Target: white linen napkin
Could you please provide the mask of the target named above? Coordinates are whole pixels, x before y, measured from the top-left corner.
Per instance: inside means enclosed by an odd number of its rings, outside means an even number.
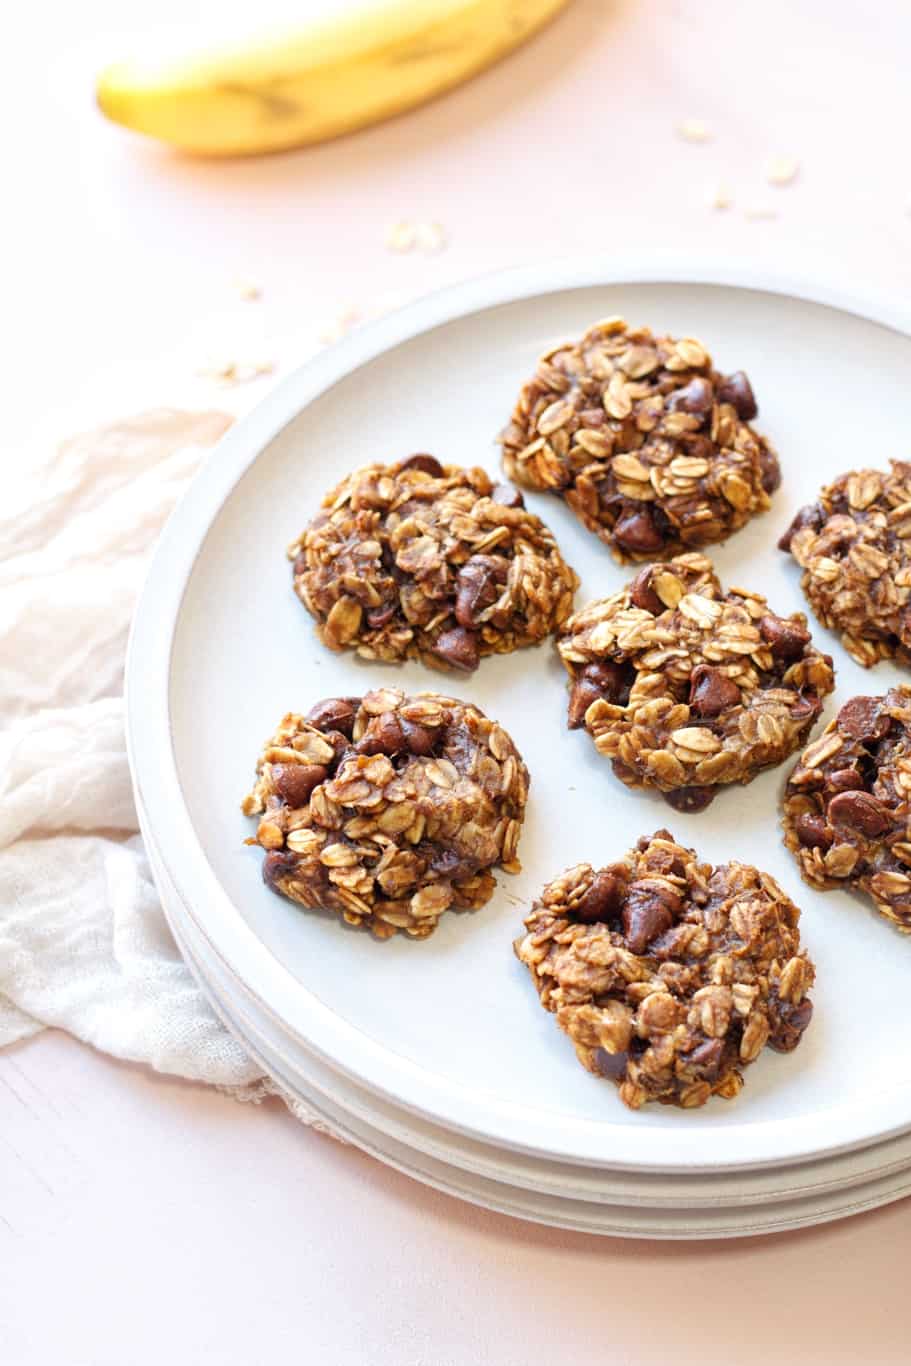
[[[232,421],[223,413],[161,410],[123,421],[69,441],[6,492],[0,530],[0,1048],[51,1026],[62,1029],[104,1052],[172,1074],[229,1089],[241,1099],[258,1099],[275,1089],[213,1013],[174,944],[162,912],[138,830],[126,757],[122,696],[124,655],[130,618],[156,536],[196,467]],[[300,1119],[313,1123],[315,1116],[284,1096]]]

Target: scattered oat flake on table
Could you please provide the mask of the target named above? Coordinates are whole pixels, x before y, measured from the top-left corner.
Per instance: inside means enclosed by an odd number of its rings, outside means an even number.
[[[771,160],[766,166],[766,178],[769,184],[776,186],[787,186],[795,180],[799,171],[799,164],[795,159],[786,157],[779,157]]]
[[[678,124],[677,131],[680,137],[689,142],[699,143],[711,140],[712,135],[710,129],[703,121],[696,119],[687,119]]]
[[[436,254],[446,246],[447,238],[443,226],[437,221],[413,221],[402,220],[392,225],[386,233],[386,245],[389,250],[401,253],[411,252],[416,247],[419,251],[429,254]]]
[[[391,225],[386,234],[385,243],[389,250],[402,253],[411,251],[415,245],[416,237],[416,227],[412,222],[402,220]]]
[[[720,184],[713,189],[710,194],[709,199],[710,206],[714,209],[720,211],[725,211],[732,207],[733,203],[733,197],[728,187],[722,184]]]
[[[419,222],[416,226],[415,232],[417,245],[421,251],[431,254],[435,254],[443,250],[447,243],[447,237],[443,226],[438,222]]]
[[[319,341],[325,345],[332,344],[360,325],[377,319],[401,307],[407,302],[407,298],[399,293],[388,291],[356,307],[352,305],[345,308],[327,324],[323,328],[319,335]]]
[[[254,301],[259,300],[262,296],[262,288],[256,283],[247,279],[238,278],[234,280],[233,287],[240,299],[244,301]]]
[[[357,309],[350,307],[341,312],[319,333],[319,339],[322,344],[329,345],[339,340],[363,321],[362,313]]]
[[[276,367],[272,361],[243,361],[223,360],[199,368],[197,372],[201,376],[213,379],[227,385],[233,385],[247,383],[264,375],[273,373]]]

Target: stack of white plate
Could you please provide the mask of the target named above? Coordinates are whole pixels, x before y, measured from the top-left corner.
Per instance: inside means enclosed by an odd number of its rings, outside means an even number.
[[[431,450],[444,462],[497,466],[493,441],[539,351],[602,316],[619,312],[658,331],[703,338],[722,369],[747,369],[761,404],[759,425],[780,449],[784,478],[772,510],[714,553],[722,581],[762,590],[779,613],[804,607],[793,566],[774,544],[795,510],[835,473],[903,453],[910,329],[885,306],[846,298],[832,288],[755,278],[741,268],[649,258],[527,270],[477,282],[422,302],[354,336],[285,382],[223,441],[168,525],[136,617],[128,667],[128,737],[142,824],[165,909],[182,950],[220,1014],[268,1072],[342,1136],[420,1180],[498,1211],[589,1232],[669,1238],[732,1236],[798,1227],[856,1212],[911,1192],[911,1056],[906,1048],[910,943],[850,896],[806,889],[780,840],[776,821],[781,772],[722,794],[704,814],[678,815],[650,794],[622,789],[584,735],[565,731],[563,674],[550,647],[484,661],[474,677],[444,679],[417,666],[373,667],[322,650],[292,589],[283,550],[313,513],[323,491],[356,465]],[[573,862],[607,863],[661,825],[715,864],[733,856],[770,871],[803,909],[802,936],[818,968],[814,1020],[795,1054],[762,1054],[736,1101],[713,1100],[701,1110],[624,1110],[612,1085],[585,1074],[510,950],[526,907],[547,880]],[[437,688],[472,700],[511,731],[532,773],[531,799],[520,851],[524,869],[477,915],[448,914],[430,939],[378,942],[324,912],[306,912],[268,891],[260,877],[261,851],[243,845],[252,828],[239,811],[262,741],[286,710],[306,710],[320,697],[361,693],[380,682],[412,692]],[[556,499],[530,498],[583,580],[577,603],[616,589],[627,576]],[[871,679],[817,626],[816,639],[836,657],[836,706],[857,692],[882,691],[901,676],[887,664]]]

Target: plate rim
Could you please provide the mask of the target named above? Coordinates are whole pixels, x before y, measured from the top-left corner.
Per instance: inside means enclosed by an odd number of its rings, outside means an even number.
[[[350,1116],[420,1153],[476,1175],[539,1193],[583,1199],[588,1203],[620,1204],[656,1209],[704,1208],[717,1205],[750,1207],[842,1193],[864,1183],[911,1170],[911,1152],[908,1135],[820,1160],[825,1163],[862,1159],[863,1163],[817,1180],[819,1163],[757,1168],[750,1170],[673,1173],[624,1172],[606,1164],[573,1168],[540,1160],[536,1168],[514,1169],[503,1164],[516,1158],[535,1161],[522,1154],[479,1144],[467,1155],[458,1145],[463,1136],[445,1130],[446,1139],[412,1126],[430,1123],[404,1110],[392,1111],[391,1103],[354,1083],[307,1052],[305,1060],[288,1049],[304,1048],[294,1037],[281,1032],[276,1022],[264,1014],[248,989],[234,979],[197,926],[170,883],[150,834],[146,831],[147,847],[160,889],[164,886],[163,909],[173,936],[205,995],[217,1010],[219,1004],[230,1012],[241,1044],[254,1046],[260,1043],[281,1066],[284,1078],[295,1078]],[[742,1184],[755,1176],[780,1178],[784,1174],[787,1185],[752,1191]],[[637,1193],[633,1182],[663,1181],[662,1196],[648,1183]],[[719,1194],[718,1177],[742,1183]],[[866,1154],[874,1150],[880,1161],[868,1167]],[[890,1145],[904,1144],[898,1157]],[[313,1073],[313,1063],[325,1071]],[[618,1176],[627,1183],[617,1188]]]
[[[602,1119],[562,1117],[476,1092],[438,1076],[376,1041],[327,1007],[277,959],[237,911],[207,859],[183,797],[174,753],[169,704],[174,637],[188,583],[206,538],[231,493],[267,447],[308,405],[352,372],[419,335],[490,309],[560,292],[628,285],[686,285],[753,291],[831,308],[911,337],[911,312],[886,296],[846,289],[830,280],[769,269],[739,258],[652,250],[527,265],[476,277],[423,297],[359,330],[291,372],[228,430],[172,512],[155,549],[131,625],[125,668],[125,720],[128,758],[134,786],[153,828],[161,860],[198,926],[218,949],[233,974],[308,1047],[356,1082],[441,1125],[501,1146],[570,1162],[603,1163],[630,1170],[689,1171],[792,1163],[878,1141],[911,1128],[911,1097],[903,1109],[892,1092],[866,1105],[842,1139],[827,1141],[820,1133],[826,1111],[756,1124],[730,1125],[718,1130],[717,1145],[738,1153],[737,1160],[706,1157],[716,1138],[702,1131],[639,1129]]]
[[[864,1213],[907,1197],[911,1191],[907,1165],[887,1173],[871,1175],[837,1190],[792,1195],[751,1205],[718,1203],[699,1207],[596,1200],[534,1188],[457,1165],[394,1136],[363,1117],[353,1115],[338,1101],[301,1083],[300,1079],[285,1072],[264,1040],[252,1040],[234,1016],[227,1001],[209,985],[209,1002],[224,1025],[252,1055],[255,1062],[291,1096],[304,1104],[337,1137],[414,1180],[479,1207],[522,1220],[603,1236],[682,1242],[737,1239],[801,1230]],[[206,981],[200,964],[187,947],[188,966],[201,982]],[[711,1223],[712,1216],[728,1217],[723,1224]]]

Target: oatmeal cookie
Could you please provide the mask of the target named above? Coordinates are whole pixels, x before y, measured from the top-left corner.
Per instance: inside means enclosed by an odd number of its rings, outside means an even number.
[[[756,1059],[765,1045],[786,1053],[797,1046],[813,1012],[807,995],[816,971],[800,945],[799,911],[769,875],[735,861],[715,868],[698,862],[694,851],[677,844],[666,829],[639,841],[623,860],[595,872],[589,864],[575,866],[549,884],[525,921],[526,935],[515,942],[517,957],[528,966],[542,1003],[572,1040],[580,1062],[588,1071],[616,1082],[623,1102],[634,1110],[651,1099],[688,1108],[703,1105],[712,1094],[733,1098],[743,1085],[742,1068]]]
[[[786,846],[795,854],[804,879],[820,891],[837,887],[861,890],[871,898],[879,911],[905,933],[911,930],[911,687],[899,686],[880,697],[859,696],[848,701],[818,739],[803,752],[790,777],[785,794],[783,822]]]
[[[504,653],[542,641],[569,616],[578,578],[563,560],[550,529],[525,508],[521,493],[510,485],[494,485],[482,469],[441,465],[434,457],[422,454],[390,466],[375,464],[356,470],[323,498],[323,510],[287,551],[294,564],[294,589],[316,620],[318,637],[331,649],[354,648],[364,659],[390,661],[418,657],[429,665],[471,672],[485,655]]]
[[[620,561],[662,558],[676,552],[721,541],[770,506],[770,495],[780,484],[778,460],[772,445],[748,424],[759,412],[750,383],[743,371],[725,377],[713,369],[711,358],[701,343],[689,338],[656,337],[646,328],[632,328],[616,316],[592,326],[578,344],[563,344],[541,357],[535,375],[522,389],[510,423],[500,437],[507,475],[528,488],[560,492],[587,529],[596,533]]]
[[[804,743],[834,682],[831,658],[813,647],[803,613],[778,617],[761,595],[737,588],[724,591],[708,558],[692,552],[642,569],[624,590],[590,604],[569,618],[557,646],[572,679],[567,722],[570,728],[585,727],[599,752],[612,761],[614,772],[626,785],[657,787],[676,810],[704,810],[723,784],[750,782],[761,770],[779,763]]]
[[[477,910],[488,901],[495,887],[492,867],[519,872],[516,850],[527,799],[529,774],[510,736],[471,704],[428,692],[409,697],[396,689],[379,689],[359,698],[333,698],[317,703],[306,716],[287,713],[261,753],[255,786],[241,806],[246,815],[259,817],[256,837],[248,841],[266,850],[262,874],[267,885],[304,906],[337,910],[350,925],[367,925],[378,938],[388,938],[399,928],[416,939],[428,936],[448,907]]]
[[[817,502],[801,509],[779,542],[779,548],[791,554],[803,570],[801,585],[815,615],[827,627],[840,632],[843,645],[853,659],[867,668],[884,658],[895,658],[902,666],[911,664],[911,503],[911,464],[892,460],[889,474],[868,469],[844,474],[822,490]]]

